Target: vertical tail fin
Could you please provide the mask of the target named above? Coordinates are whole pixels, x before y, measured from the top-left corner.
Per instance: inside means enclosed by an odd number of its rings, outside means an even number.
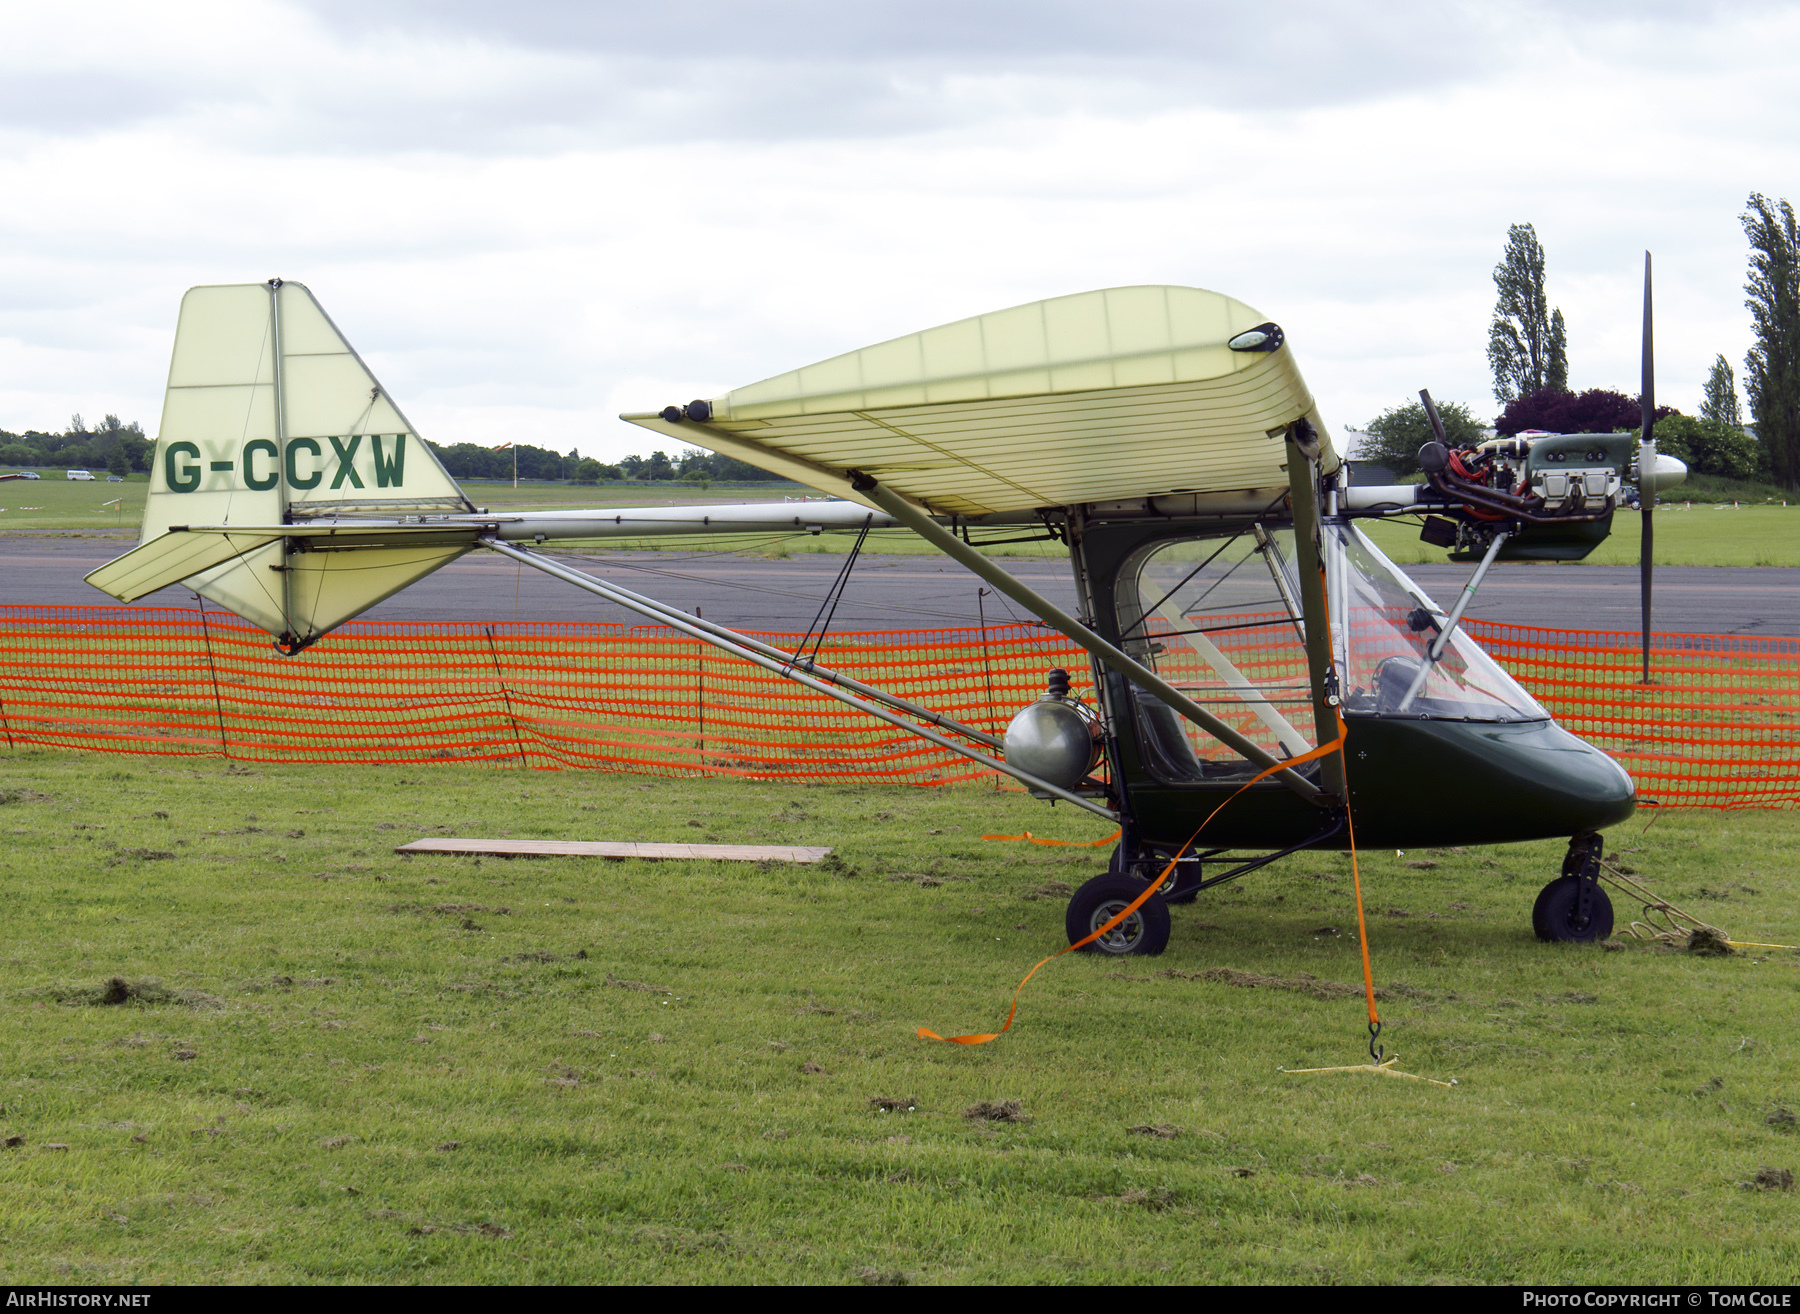
[[[455,513],[474,508],[304,285],[272,279],[268,283],[191,288],[182,300],[141,537],[146,546],[176,525],[278,527],[321,515]],[[468,550],[457,545],[319,550],[310,539],[259,539],[260,545],[184,579],[189,587],[273,634],[292,651]]]

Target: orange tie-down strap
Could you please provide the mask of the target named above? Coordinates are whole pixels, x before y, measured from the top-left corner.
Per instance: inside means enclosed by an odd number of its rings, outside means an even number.
[[[918,1027],[918,1038],[964,1045],[980,1045],[996,1039],[1010,1029],[1015,1019],[1019,998],[1025,986],[1042,967],[1060,957],[1080,949],[1109,933],[1139,909],[1151,895],[1162,888],[1182,857],[1214,817],[1245,790],[1277,772],[1326,756],[1338,750],[1344,741],[1344,727],[1340,718],[1338,738],[1260,772],[1242,785],[1212,810],[1171,859],[1157,878],[1147,883],[1145,889],[1124,909],[1103,925],[1082,939],[1041,960],[1030,969],[1016,987],[1008,1017],[998,1032],[944,1037],[926,1027]]]
[[[1098,847],[1112,843],[1122,837],[1122,828],[1103,838],[1091,841],[1068,841],[1040,838],[1028,831],[1018,835],[985,834],[980,837],[986,841],[1003,841],[1024,842],[1044,846],[1073,847]]]

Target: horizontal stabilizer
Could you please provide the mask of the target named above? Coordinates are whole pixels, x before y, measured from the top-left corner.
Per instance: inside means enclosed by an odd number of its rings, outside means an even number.
[[[164,533],[85,575],[85,581],[122,602],[128,603],[262,547],[280,537],[280,531],[250,530],[216,534],[192,533],[180,530]]]
[[[239,605],[230,608],[265,629],[291,651],[306,647],[331,629],[467,552],[492,525],[485,522],[409,525],[326,524],[229,527],[221,526],[177,526],[89,574],[86,581],[126,603],[183,580],[198,591],[224,571],[248,568],[252,585],[239,591]]]

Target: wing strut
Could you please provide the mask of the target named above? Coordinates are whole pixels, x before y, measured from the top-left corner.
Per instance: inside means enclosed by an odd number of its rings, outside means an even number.
[[[1310,802],[1319,798],[1320,790],[1258,745],[1203,708],[1141,664],[994,564],[988,557],[965,544],[922,511],[866,474],[852,472],[855,490],[1000,591],[1022,604],[1124,677],[1148,691],[1221,742],[1259,766],[1276,771],[1273,777]]]
[[[1041,791],[1117,823],[1118,813],[1086,798],[1038,778],[998,758],[985,755],[931,729],[915,724],[888,708],[892,706],[997,747],[995,738],[833,672],[828,680],[800,670],[791,655],[688,614],[544,559],[536,554],[491,539],[482,541],[482,546],[672,628],[903,729],[991,769],[1008,774],[1034,790]],[[846,691],[854,687],[864,698]]]

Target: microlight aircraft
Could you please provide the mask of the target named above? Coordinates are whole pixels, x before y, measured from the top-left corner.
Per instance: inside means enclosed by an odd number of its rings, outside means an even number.
[[[1160,879],[1161,889],[1092,946],[1101,952],[1156,954],[1168,941],[1171,905],[1305,849],[1370,847],[1479,845],[1568,836],[1568,858],[1535,902],[1533,927],[1543,940],[1590,941],[1611,934],[1612,910],[1596,879],[1602,830],[1634,812],[1634,782],[1613,760],[1562,728],[1458,626],[1473,592],[1496,559],[1579,559],[1607,536],[1616,507],[1678,480],[1686,469],[1621,435],[1571,435],[1501,440],[1453,450],[1441,438],[1422,451],[1423,485],[1358,487],[1330,437],[1281,327],[1244,303],[1212,291],[1164,285],[1103,289],[1005,309],[866,347],[711,398],[622,418],[670,438],[730,455],[833,495],[818,502],[494,514],[472,505],[303,284],[276,281],[192,288],[183,299],[140,545],[86,578],[124,602],[179,582],[269,632],[281,653],[297,655],[344,621],[471,550],[497,552],[1018,779],[1036,797],[1088,810],[1121,830],[1108,870],[1077,890],[1066,914],[1070,943],[1091,935]],[[548,559],[547,541],[787,528],[906,527],[1079,645],[1091,658],[1093,706],[1074,697],[1065,671],[997,737],[841,673]],[[1446,613],[1363,535],[1359,520],[1422,516],[1424,538],[1478,561],[1468,588]],[[983,542],[1027,535],[1067,545],[1079,601],[1074,615],[1037,594],[980,549]],[[1196,850],[1191,835],[1226,799]],[[1340,737],[1344,751],[1298,760]]]

